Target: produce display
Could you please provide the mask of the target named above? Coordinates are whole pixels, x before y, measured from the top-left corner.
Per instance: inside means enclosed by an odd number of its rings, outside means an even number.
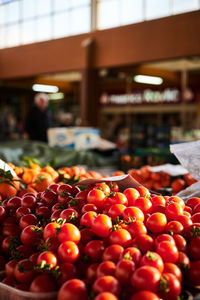
[[[200,198],[194,197],[189,199],[185,202],[177,196],[160,196],[149,190],[156,185],[147,188],[139,183],[133,186],[131,184],[122,189],[121,180],[117,177],[111,181],[106,179],[102,182],[100,173],[94,172],[86,172],[84,168],[75,167],[56,170],[49,166],[42,167],[32,162],[29,168],[22,168],[11,165],[18,177],[13,177],[10,171],[0,170],[0,191],[1,199],[0,212],[1,234],[0,268],[3,278],[0,284],[0,295],[4,286],[13,287],[15,291],[28,292],[31,300],[33,295],[49,295],[33,299],[83,300],[87,299],[104,300],[112,300],[121,299],[140,300],[175,299],[179,296],[187,299],[189,293],[197,294],[200,281]],[[20,296],[7,299],[24,299]],[[95,178],[90,184],[87,178]],[[113,175],[123,175],[120,171]],[[170,180],[166,175],[165,180]]]

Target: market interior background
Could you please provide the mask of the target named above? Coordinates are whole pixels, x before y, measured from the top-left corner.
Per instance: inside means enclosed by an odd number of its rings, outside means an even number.
[[[48,0],[0,0],[0,125],[6,120],[9,129],[5,135],[2,127],[0,131],[0,157],[8,161],[19,164],[24,155],[40,158],[45,163],[57,157],[57,166],[78,164],[88,166],[92,168],[101,167],[120,169],[125,171],[131,168],[138,168],[145,164],[156,165],[168,162],[178,163],[169,150],[170,144],[200,139],[200,0]],[[36,143],[33,147],[27,137],[24,127],[25,118],[36,93],[33,89],[34,84],[57,86],[57,92],[49,93],[50,103],[54,123],[53,140],[49,136],[49,144]],[[85,127],[89,129],[74,146],[68,143],[69,132],[63,135],[58,129],[68,129],[75,126],[76,128]],[[137,75],[151,76],[149,82],[137,82]],[[101,135],[101,143],[97,144],[95,135]]]

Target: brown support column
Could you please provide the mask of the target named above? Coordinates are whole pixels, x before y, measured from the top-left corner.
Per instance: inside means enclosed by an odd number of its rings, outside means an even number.
[[[81,89],[80,94],[80,109],[81,115],[82,125],[87,126],[97,126],[98,122],[98,109],[97,86],[97,72],[94,68],[93,70],[94,50],[94,40],[90,39],[87,39],[82,42],[82,45],[84,53],[84,63],[85,67],[82,71],[82,77],[80,89]]]

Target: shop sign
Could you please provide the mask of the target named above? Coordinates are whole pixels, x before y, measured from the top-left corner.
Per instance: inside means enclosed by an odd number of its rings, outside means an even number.
[[[174,89],[166,88],[168,89],[160,90],[156,90],[146,89],[143,91],[133,92],[135,93],[117,95],[115,94],[109,95],[105,93],[100,97],[100,104],[105,105],[117,105],[138,104],[145,104],[150,103],[148,104],[167,103],[177,103],[181,101],[181,94],[179,90],[178,89]]]

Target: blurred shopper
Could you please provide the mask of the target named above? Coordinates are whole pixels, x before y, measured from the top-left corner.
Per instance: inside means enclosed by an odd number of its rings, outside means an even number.
[[[50,110],[49,112],[48,107],[49,100],[48,95],[43,93],[39,93],[38,95],[37,93],[34,99],[34,105],[33,105],[28,113],[25,124],[25,129],[28,134],[30,140],[33,140],[47,142],[47,129],[52,126]]]

